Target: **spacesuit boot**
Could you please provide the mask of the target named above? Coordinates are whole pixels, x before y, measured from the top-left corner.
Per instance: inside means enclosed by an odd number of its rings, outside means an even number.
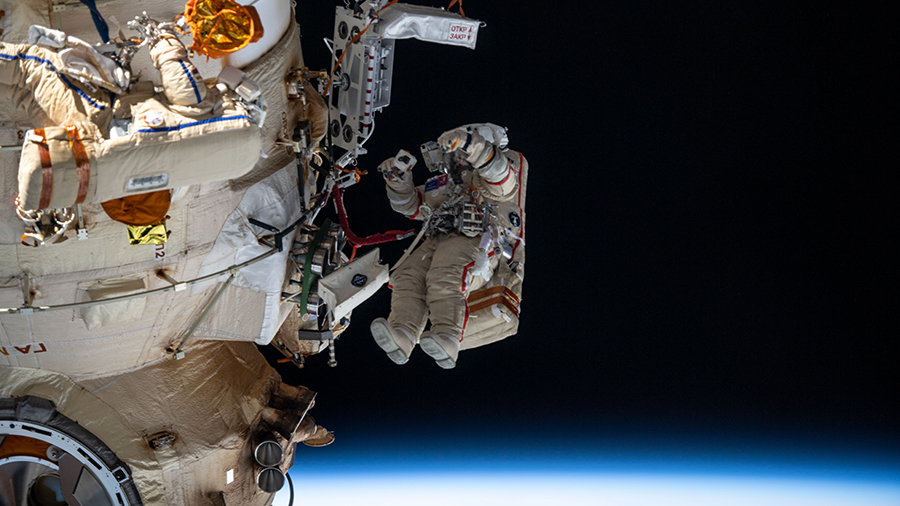
[[[447,369],[451,369],[455,367],[458,355],[460,344],[459,340],[445,334],[439,334],[429,331],[422,333],[419,344],[425,353],[432,357],[441,368]]]
[[[395,363],[399,365],[405,364],[408,360],[411,353],[416,344],[414,339],[408,332],[401,328],[396,328],[391,326],[385,318],[376,318],[370,325],[371,332],[376,342],[387,354],[390,359]]]

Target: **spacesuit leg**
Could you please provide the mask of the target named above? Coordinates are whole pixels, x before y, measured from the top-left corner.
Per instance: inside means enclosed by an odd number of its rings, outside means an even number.
[[[426,275],[432,262],[437,240],[433,238],[425,240],[391,275],[390,283],[392,287],[391,312],[388,321],[392,327],[405,330],[417,341],[423,330],[427,321],[428,311],[426,303]]]
[[[0,99],[9,100],[35,120],[35,127],[72,124],[77,121],[91,121],[105,132],[112,115],[111,100],[104,90],[89,91],[75,81],[57,72],[63,65],[55,52],[42,47],[25,44],[12,44],[0,42]],[[46,123],[49,118],[50,124],[36,124]]]
[[[432,332],[452,337],[461,341],[466,315],[466,305],[465,296],[469,291],[471,281],[467,266],[473,262],[478,251],[479,237],[472,238],[454,234],[440,237],[431,265],[426,277],[427,288],[426,301],[430,314]]]

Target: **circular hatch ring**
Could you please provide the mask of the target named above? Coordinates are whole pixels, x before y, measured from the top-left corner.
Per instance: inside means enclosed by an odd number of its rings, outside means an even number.
[[[91,483],[93,491],[82,488],[81,479],[75,489],[76,494],[81,495],[83,490],[89,492],[91,497],[104,496],[112,506],[143,506],[133,481],[129,467],[115,456],[114,452],[98,438],[75,422],[59,413],[51,401],[32,396],[13,398],[0,398],[0,473],[3,465],[17,459],[15,453],[4,456],[4,442],[17,438],[45,444],[63,451],[67,459],[72,459],[89,472],[93,480],[84,480]]]

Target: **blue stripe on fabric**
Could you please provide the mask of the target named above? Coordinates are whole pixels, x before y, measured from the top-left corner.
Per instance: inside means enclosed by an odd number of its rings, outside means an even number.
[[[245,119],[253,122],[252,118],[246,115],[240,115],[238,116],[231,116],[215,118],[168,127],[156,127],[137,130],[138,133],[144,133],[165,132],[181,130],[182,129],[200,125],[232,120]]]
[[[57,74],[57,75],[65,85],[78,94],[94,107],[100,110],[105,110],[106,107],[98,103],[81,90],[74,85],[68,78],[58,71],[56,67],[48,60],[38,57],[24,54],[20,52],[14,56],[4,54],[0,54],[0,58],[10,61],[19,59],[36,61],[47,66],[47,68]]]
[[[85,93],[70,82],[67,77],[61,74],[58,74],[61,80],[71,89],[88,101],[90,105],[91,105],[100,110],[104,110],[107,108],[105,106],[101,105],[94,100]]]
[[[82,4],[83,4],[89,8],[93,22],[101,38],[104,43],[109,43],[110,40],[109,35],[109,30],[108,25],[97,8],[95,0],[80,0]]]
[[[183,61],[180,60],[178,61],[181,66],[184,72],[187,76],[190,82],[196,97],[197,103],[201,102],[201,98],[196,83],[188,69]]]

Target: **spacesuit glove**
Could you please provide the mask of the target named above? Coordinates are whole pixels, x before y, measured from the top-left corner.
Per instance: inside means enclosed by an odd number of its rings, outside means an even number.
[[[416,163],[416,159],[404,150],[400,150],[397,155],[386,160],[379,165],[377,170],[382,173],[387,180],[393,180],[396,178],[403,178],[404,175],[412,170]]]
[[[480,275],[486,281],[490,280],[492,273],[490,267],[490,258],[485,250],[480,250],[476,255],[475,261],[471,271],[473,275]]]
[[[99,52],[88,43],[74,36],[67,36],[67,48],[60,51],[59,55],[64,66],[58,70],[83,82],[89,81],[118,94],[123,92],[129,85],[130,75],[107,56]]]
[[[390,157],[377,166],[377,171],[383,174],[386,178],[391,175],[394,169],[394,157]]]
[[[443,133],[438,139],[438,143],[446,153],[447,152],[458,150],[466,155],[466,160],[474,166],[476,161],[480,158],[488,144],[486,141],[477,131],[465,129],[460,127]]]
[[[66,34],[62,31],[49,28],[38,25],[31,25],[25,43],[36,45],[40,45],[57,49],[65,47],[67,38]]]

